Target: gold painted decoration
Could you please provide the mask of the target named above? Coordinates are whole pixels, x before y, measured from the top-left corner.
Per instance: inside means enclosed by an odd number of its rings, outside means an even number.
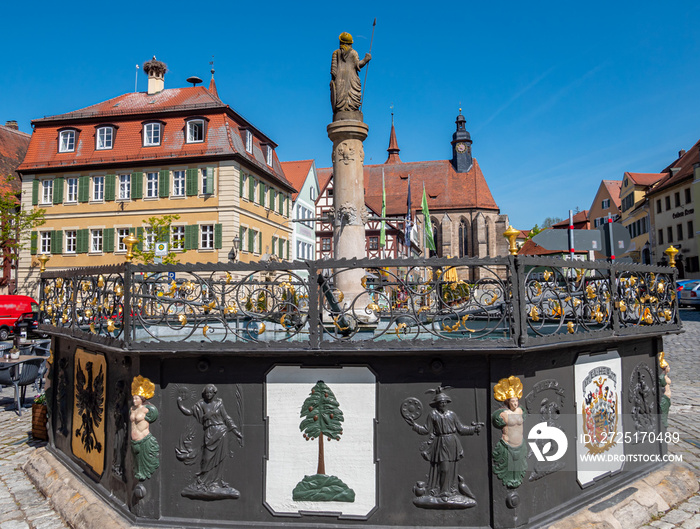
[[[540,296],[542,293],[542,289],[541,285],[537,280],[534,284],[535,290],[537,295]]]
[[[495,401],[503,402],[511,398],[522,398],[523,392],[523,386],[521,380],[515,376],[509,376],[511,377],[500,379],[499,382],[493,387]]]
[[[627,306],[623,299],[619,303],[619,309],[621,312],[625,312],[627,310]]]
[[[659,366],[661,369],[665,369],[669,367],[668,363],[665,359],[665,354],[662,350],[662,352],[660,352],[658,356],[659,362]]]
[[[209,325],[204,325],[203,330],[203,335],[206,336],[207,336],[207,334],[210,329]]]
[[[104,356],[86,351],[77,347],[74,359],[74,405],[72,417],[72,431],[71,446],[73,455],[91,467],[96,474],[101,475],[104,471],[105,449],[105,384],[107,376],[107,364]]]
[[[226,272],[226,284],[230,284],[232,280],[232,275],[228,272]]]
[[[97,282],[97,286],[100,288],[104,287],[105,281],[104,276],[99,274]]]
[[[570,321],[570,322],[567,323],[567,329],[569,334],[573,334],[575,332],[575,328],[574,323]]]
[[[186,315],[182,314],[180,314],[178,318],[179,321],[182,326],[183,324],[183,326],[187,324],[187,319]]]
[[[586,288],[586,292],[588,299],[593,299],[596,297],[595,288],[592,286],[594,285],[588,285]]]
[[[139,396],[145,399],[151,399],[155,392],[155,384],[148,379],[140,375],[133,378],[131,388],[132,396]]]
[[[108,332],[114,332],[115,328],[115,322],[112,320],[108,320],[107,323],[107,328]]]
[[[533,306],[530,311],[529,313],[529,317],[534,321],[539,321],[539,312],[537,307],[535,306]]]
[[[544,279],[545,281],[549,281],[553,274],[552,273],[550,270],[545,270],[543,274]]]
[[[260,322],[260,323],[257,333],[258,331],[258,335],[260,335],[264,333],[266,329],[266,326],[264,322]]]
[[[123,288],[121,285],[117,285],[114,290],[115,295],[118,296],[122,296],[123,294]]]

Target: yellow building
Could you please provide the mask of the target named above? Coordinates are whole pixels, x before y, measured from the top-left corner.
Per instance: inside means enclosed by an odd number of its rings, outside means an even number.
[[[22,176],[22,207],[46,209],[46,223],[33,234],[30,248],[20,256],[18,289],[33,295],[38,278],[37,254],[51,254],[47,269],[58,269],[92,265],[107,265],[123,262],[127,251],[122,239],[129,233],[138,235],[146,249],[157,242],[144,221],[153,216],[178,215],[167,241],[181,263],[226,262],[235,256],[234,241],[238,242],[238,258],[245,262],[259,259],[264,252],[287,258],[291,231],[289,220],[291,196],[294,188],[285,177],[275,151],[277,144],[219,99],[213,77],[209,87],[164,88],[165,65],[155,59],[143,65],[149,79],[147,92],[129,93],[80,110],[33,121],[34,130],[24,162],[18,169]]]
[[[660,173],[637,173],[625,172],[620,190],[621,216],[622,224],[628,229],[631,239],[630,257],[637,263],[652,264],[652,257],[649,234],[652,224],[650,216],[649,206],[646,194],[649,189],[665,175]]]

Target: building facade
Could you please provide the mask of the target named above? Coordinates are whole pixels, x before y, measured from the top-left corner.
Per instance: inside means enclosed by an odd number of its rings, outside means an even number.
[[[33,121],[34,130],[24,162],[19,168],[22,176],[22,207],[46,209],[46,224],[33,234],[31,250],[21,254],[19,274],[21,292],[34,293],[38,277],[37,254],[51,254],[47,268],[70,268],[87,264],[102,265],[123,262],[127,249],[122,240],[129,232],[138,236],[144,249],[155,243],[148,218],[179,215],[172,223],[168,242],[180,263],[224,262],[236,256],[243,261],[257,260],[274,241],[278,255],[288,259],[291,245],[291,230],[288,223],[293,185],[286,179],[275,151],[277,144],[220,100],[213,77],[209,87],[164,88],[165,65],[155,59],[143,65],[149,77],[148,91],[126,94],[80,110]]]
[[[283,162],[282,165],[285,175],[297,191],[292,194],[292,260],[315,260],[316,256],[315,217],[315,203],[319,193],[319,183],[314,160]]]
[[[679,250],[676,259],[680,256],[678,269],[681,278],[700,278],[700,267],[697,244],[693,190],[695,175],[695,167],[700,159],[700,140],[688,151],[679,151],[679,157],[661,173],[662,177],[647,193],[654,231],[651,241],[652,262],[660,262],[665,259],[664,251],[671,245]]]
[[[592,224],[592,228],[597,228],[607,220],[609,214],[615,223],[620,219],[621,211],[621,205],[620,192],[623,181],[609,180],[602,180],[589,211],[589,215]]]
[[[21,183],[19,174],[16,170],[25,157],[30,140],[30,135],[20,131],[17,122],[9,119],[4,126],[0,125],[0,193],[16,197],[18,209],[20,205]],[[15,292],[16,286],[17,263],[11,257],[14,252],[10,246],[5,244],[6,241],[2,241],[2,273],[0,277],[0,294],[11,294]],[[7,222],[4,218],[0,222]],[[12,242],[16,242],[16,236]]]

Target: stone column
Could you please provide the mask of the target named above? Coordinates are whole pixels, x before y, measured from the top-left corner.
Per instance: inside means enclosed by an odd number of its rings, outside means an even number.
[[[327,130],[329,138],[333,143],[332,161],[333,165],[333,185],[335,217],[334,222],[334,258],[361,259],[366,257],[365,238],[366,210],[364,196],[364,179],[363,166],[364,156],[363,143],[368,133],[368,126],[360,120],[350,119],[340,119],[328,125]],[[345,307],[355,300],[355,313],[360,309],[364,309],[369,300],[356,298],[364,291],[360,281],[366,273],[363,268],[340,273],[336,278],[335,287],[343,291]]]

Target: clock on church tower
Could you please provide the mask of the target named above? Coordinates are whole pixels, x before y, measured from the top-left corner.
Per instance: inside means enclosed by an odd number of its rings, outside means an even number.
[[[460,108],[460,112],[456,120],[456,130],[453,136],[452,144],[453,150],[453,154],[452,163],[457,173],[466,173],[472,168],[472,158],[471,149],[472,141],[469,132],[465,129],[466,119],[462,114]]]

